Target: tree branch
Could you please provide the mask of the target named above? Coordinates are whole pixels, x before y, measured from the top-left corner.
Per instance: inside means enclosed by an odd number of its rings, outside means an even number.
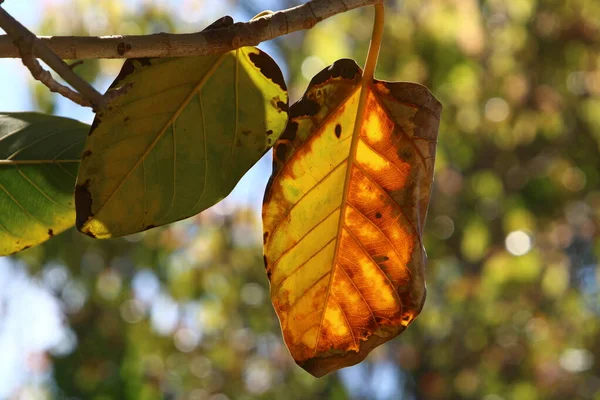
[[[42,43],[50,50],[63,59],[126,58],[196,56],[227,52],[243,46],[253,46],[265,41],[297,31],[312,28],[316,23],[333,16],[357,8],[381,3],[385,0],[313,0],[302,5],[263,16],[249,22],[233,24],[229,27],[190,34],[171,34],[163,33],[147,35],[88,37],[69,36],[59,37],[40,37],[38,43]],[[6,35],[0,35],[0,58],[14,58],[21,57],[18,48],[12,43],[12,39]],[[41,56],[36,50],[36,55]]]
[[[84,106],[90,106],[97,110],[103,108],[106,104],[106,99],[88,83],[80,77],[58,56],[51,50],[46,47],[42,41],[16,20],[0,6],[0,25],[8,34],[16,47],[24,65],[29,69],[34,78],[46,85],[52,92],[57,92],[78,104]],[[68,83],[80,93],[78,93],[63,85],[54,80],[51,74],[42,68],[36,57],[40,58],[50,67],[55,71]]]

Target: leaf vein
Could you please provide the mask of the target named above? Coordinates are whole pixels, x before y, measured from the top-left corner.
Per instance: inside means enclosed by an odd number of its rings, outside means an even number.
[[[312,259],[324,250],[336,237],[335,236],[331,239],[320,248],[303,262],[282,279],[272,290],[273,295],[276,295],[282,286],[285,281],[295,274]],[[304,295],[305,293],[301,294]]]
[[[8,197],[27,215],[31,218],[35,220],[41,225],[45,227],[49,226],[44,222],[39,219],[28,212],[23,205],[21,205],[19,201],[13,197],[10,193],[4,186],[4,185],[0,184],[0,189],[5,192]]]
[[[413,230],[422,248],[422,242],[420,234],[420,231],[417,230],[413,222],[406,214],[403,209],[379,183],[377,182],[357,163],[356,166],[363,174],[369,180],[380,189],[381,189],[390,200],[392,200],[392,204],[396,206],[396,208],[405,218]]]
[[[394,297],[398,304],[401,310],[403,305],[401,300],[393,284],[387,275],[375,261],[371,255],[364,247],[349,228],[345,224],[343,229],[347,231],[351,238],[364,252],[368,256],[372,262],[380,272],[385,278],[387,282],[390,286],[395,296]]]
[[[32,186],[44,197],[52,203],[53,203],[67,209],[72,210],[72,208],[60,203],[59,203],[53,199],[47,194],[36,184],[17,166],[16,166],[18,173]]]
[[[317,326],[318,326],[318,323],[315,323],[311,325],[301,333],[298,337],[298,342],[301,342],[304,336],[312,329]]]
[[[59,133],[62,133],[66,131],[72,129],[63,129],[61,130],[55,131],[43,137],[39,138],[38,138],[32,142],[16,150],[8,157],[7,156],[7,160],[10,160],[16,156],[20,153],[29,148],[44,140],[49,138]],[[8,136],[6,136],[2,138],[6,138]]]
[[[399,128],[401,135],[405,137],[413,148],[414,148],[417,154],[420,158],[423,166],[426,167],[425,160],[424,156],[415,144],[413,138],[409,137],[407,133],[403,129]],[[378,101],[381,107],[392,121],[395,120],[391,113],[382,101]],[[372,92],[378,98],[383,95],[378,91],[376,90]],[[398,100],[394,98],[394,100],[403,104],[411,105],[409,103],[403,102]],[[400,138],[393,144],[394,148],[400,140]],[[419,137],[415,139],[426,139]],[[417,106],[418,109],[424,109],[422,108]]]
[[[203,107],[202,103],[202,99],[201,90],[198,90],[198,97],[200,113],[200,118],[202,122],[202,132],[204,148],[204,164],[205,162],[204,171],[204,178],[202,188],[200,195],[194,205],[185,213],[188,214],[194,210],[198,205],[202,199],[204,195],[207,186],[208,172],[207,142],[205,119]]]
[[[369,310],[369,311],[375,323],[379,328],[379,325],[375,317],[373,310],[371,306],[357,286],[344,267],[341,263],[338,263],[339,266],[341,271],[345,274],[352,284],[355,289],[359,294],[361,298]]]
[[[68,146],[59,152],[53,159],[53,161],[57,162],[61,162],[62,161],[57,159],[69,150],[79,144],[84,143],[85,143],[85,140],[79,140],[81,141],[76,141],[72,143]]]
[[[360,141],[366,146],[374,152],[379,155],[386,161],[390,163],[398,172],[400,174],[404,177],[408,177],[406,172],[401,170],[398,166],[382,153],[377,150],[370,145],[367,141],[361,138]]]
[[[71,177],[76,179],[77,177],[77,176],[69,171],[62,165],[64,163],[55,163],[63,172]],[[77,160],[77,162],[80,162],[80,160]]]
[[[289,315],[291,315],[291,313],[294,308],[303,297],[305,295],[319,283],[319,282],[332,273],[331,271],[328,271],[307,288],[305,290],[303,294],[304,295],[299,296],[290,306],[287,313]],[[323,307],[323,308],[323,314],[325,311],[326,306]]]
[[[6,228],[2,223],[1,221],[0,223],[0,229],[2,229],[7,234],[12,237],[18,239],[23,239],[30,240],[20,236],[18,236],[13,233]]]
[[[282,258],[287,254],[294,248],[305,238],[320,225],[340,208],[339,206],[335,208],[318,222],[300,238],[299,237],[298,241],[288,248],[277,258],[273,264],[273,266],[277,265]]]
[[[346,313],[341,305],[332,293],[330,297],[337,305],[339,308],[342,314],[350,332],[354,343],[355,347],[359,348],[359,347],[357,342],[352,328],[353,328],[349,321]]]
[[[300,202],[310,193],[321,184],[330,176],[341,166],[349,159],[346,157],[320,180],[313,186],[308,190],[290,207],[274,225],[273,231],[270,233],[272,238],[274,235],[282,224],[282,223],[291,213],[294,208],[297,207]]]
[[[235,57],[234,80],[234,92],[235,106],[234,133],[231,148],[229,164],[229,170],[233,169],[233,155],[235,147],[235,143],[237,138],[239,127],[239,51],[239,47],[235,52]]]
[[[410,276],[412,274],[410,270],[398,252],[397,249],[392,243],[389,238],[375,223],[375,222],[370,219],[361,211],[356,207],[349,202],[348,201],[348,205],[358,213],[368,220],[370,224],[376,228],[381,234],[385,239],[394,251],[403,265],[407,270]]]
[[[198,93],[214,71],[222,62],[228,53],[225,53],[216,59],[214,63],[204,74],[193,88],[173,115],[164,125],[158,133],[156,137],[141,156],[114,189],[107,197],[105,201],[100,206],[96,213],[97,216],[102,209],[112,198],[115,194],[129,178],[135,169],[139,167],[140,163],[144,161],[148,155],[155,147],[159,140],[161,139],[168,128],[178,117],[189,103],[192,97]]]

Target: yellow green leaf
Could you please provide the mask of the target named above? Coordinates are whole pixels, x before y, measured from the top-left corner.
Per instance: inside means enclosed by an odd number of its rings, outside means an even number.
[[[107,238],[130,234],[190,217],[211,206],[229,194],[243,174],[268,150],[284,129],[287,121],[287,93],[281,72],[273,60],[258,48],[245,47],[227,53],[210,56],[167,59],[136,59],[127,61],[112,87],[127,85],[131,87],[126,95],[117,98],[106,111],[98,114],[92,126],[84,152],[76,190],[77,228],[92,237]]]
[[[360,362],[375,347],[401,333],[421,310],[425,297],[424,269],[426,257],[421,240],[430,194],[441,105],[426,88],[417,84],[374,81],[368,85],[363,118],[357,121],[362,71],[353,60],[340,60],[314,77],[302,99],[290,107],[290,122],[274,148],[273,174],[267,188],[263,209],[265,263],[271,286],[271,298],[280,321],[285,341],[296,362],[313,375],[321,376],[334,370]],[[353,138],[354,125],[361,123],[357,138]]]
[[[1,113],[0,118],[0,256],[14,253],[43,242],[55,235],[73,226],[75,222],[75,211],[73,201],[73,190],[82,151],[89,126],[71,119],[35,113]]]

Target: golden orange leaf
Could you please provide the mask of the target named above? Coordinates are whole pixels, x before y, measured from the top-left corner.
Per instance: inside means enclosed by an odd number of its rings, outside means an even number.
[[[426,256],[421,240],[431,189],[441,105],[424,86],[412,83],[374,81],[366,86],[367,94],[363,118],[357,121],[362,71],[355,61],[344,59],[315,75],[302,99],[290,107],[290,122],[274,148],[273,174],[266,191],[263,210],[265,264],[271,287],[271,299],[279,317],[285,341],[296,362],[313,375],[319,376],[362,361],[372,349],[398,335],[413,321],[422,308],[426,292],[424,278]],[[355,124],[361,124],[358,138],[352,139]]]

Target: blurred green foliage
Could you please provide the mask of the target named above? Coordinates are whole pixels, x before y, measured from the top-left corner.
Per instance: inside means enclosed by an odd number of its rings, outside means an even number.
[[[600,399],[600,273],[597,261],[600,250],[600,4],[595,0],[408,0],[387,2],[386,32],[376,76],[381,79],[417,81],[429,87],[444,105],[439,140],[434,191],[426,228],[428,299],[418,320],[399,338],[378,349],[368,358],[364,384],[377,381],[376,365],[389,361],[403,369],[391,378],[404,389],[388,398],[356,391],[337,373],[317,381],[294,365],[282,341],[277,319],[269,303],[267,282],[262,265],[259,216],[248,210],[210,210],[193,219],[121,240],[93,241],[72,231],[19,255],[34,275],[65,265],[70,279],[56,291],[62,298],[78,344],[71,354],[53,358],[56,397],[91,399],[340,399],[351,398],[533,400]],[[371,30],[372,10],[355,10],[320,23],[311,30],[273,41],[287,65],[291,100],[299,98],[313,74],[342,56],[364,60]],[[44,16],[43,33],[60,34],[142,33],[188,29],[175,10],[150,5],[127,15],[118,1],[93,2],[81,0],[52,9]],[[159,285],[150,299],[142,299],[135,278],[149,286],[157,276]],[[101,61],[88,77],[115,71]],[[162,313],[175,319],[161,328],[156,319]],[[238,5],[250,16],[261,10],[247,3]],[[42,93],[39,103],[44,110],[53,110]],[[299,3],[279,0],[279,8]],[[87,21],[102,21],[94,29]]]

